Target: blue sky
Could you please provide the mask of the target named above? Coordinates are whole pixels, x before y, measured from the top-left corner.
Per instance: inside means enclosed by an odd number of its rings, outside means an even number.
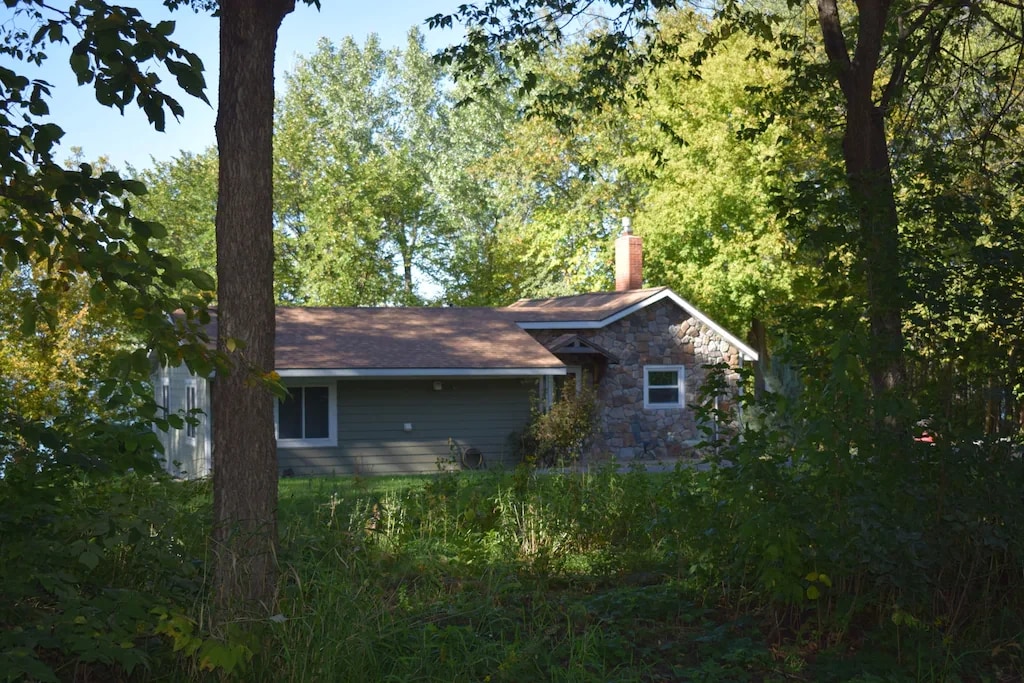
[[[140,111],[126,108],[124,116],[95,102],[91,88],[77,85],[67,63],[68,50],[62,54],[52,52],[43,69],[33,74],[18,66],[28,76],[42,78],[52,84],[51,118],[65,130],[63,149],[80,146],[87,161],[106,155],[113,165],[122,169],[127,163],[141,169],[151,164],[151,158],[166,160],[183,150],[200,151],[213,144],[217,82],[218,46],[217,19],[180,10],[169,16],[157,0],[144,0],[136,3],[150,22],[170,18],[178,23],[173,37],[186,48],[199,54],[206,68],[207,94],[213,107],[172,88],[172,92],[185,108],[185,117],[179,122],[169,119],[165,133],[155,132]],[[338,41],[347,34],[362,43],[370,32],[378,34],[384,46],[402,46],[409,28],[418,25],[425,34],[428,48],[434,50],[456,41],[462,34],[452,30],[428,31],[424,20],[437,13],[452,13],[464,0],[323,0],[320,12],[299,0],[295,12],[285,18],[279,36],[276,73],[278,88],[283,84],[282,76],[294,66],[297,56],[310,53],[320,37]],[[9,17],[9,10],[1,10],[0,15]]]

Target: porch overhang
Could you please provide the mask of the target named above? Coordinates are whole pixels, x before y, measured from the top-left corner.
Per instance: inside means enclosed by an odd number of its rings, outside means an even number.
[[[561,335],[546,344],[547,350],[556,356],[563,355],[582,357],[588,357],[592,359],[602,359],[609,364],[617,364],[619,361],[618,357],[594,342],[579,335],[570,333]]]

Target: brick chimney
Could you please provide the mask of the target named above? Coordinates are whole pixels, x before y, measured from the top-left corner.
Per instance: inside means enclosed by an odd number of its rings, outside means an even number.
[[[632,234],[631,221],[628,217],[623,219],[623,233],[615,240],[615,291],[625,291],[642,288],[643,284],[642,269],[642,239],[638,236]]]

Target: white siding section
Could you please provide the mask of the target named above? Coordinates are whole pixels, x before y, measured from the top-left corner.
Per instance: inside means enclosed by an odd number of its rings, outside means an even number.
[[[164,448],[162,459],[164,469],[176,477],[197,478],[208,476],[212,473],[212,457],[210,383],[207,379],[193,376],[185,366],[158,369],[153,378],[154,387],[159,387],[156,400],[162,404],[165,390],[170,403],[164,407],[168,413],[185,416],[188,404],[188,387],[195,387],[195,405],[202,413],[196,426],[194,438],[188,436],[186,427],[158,433]]]

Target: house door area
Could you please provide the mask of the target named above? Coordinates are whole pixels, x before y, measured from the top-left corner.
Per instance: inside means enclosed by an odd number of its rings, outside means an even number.
[[[566,374],[562,376],[545,377],[542,386],[542,400],[546,409],[550,408],[553,404],[568,395],[573,397],[581,390],[584,373],[582,366],[567,366]]]

